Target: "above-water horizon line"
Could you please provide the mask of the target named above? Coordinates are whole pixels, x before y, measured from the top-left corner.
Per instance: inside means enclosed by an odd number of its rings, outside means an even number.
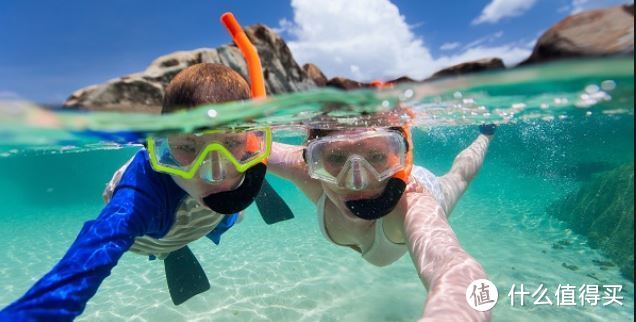
[[[349,117],[371,112],[394,110],[401,103],[412,108],[419,119],[414,120],[415,125],[424,126],[468,124],[485,122],[504,123],[525,115],[526,118],[550,120],[560,113],[585,109],[612,99],[607,93],[618,86],[631,89],[633,103],[633,58],[622,58],[567,61],[457,77],[425,82],[401,84],[389,89],[363,89],[344,91],[328,88],[319,88],[308,91],[283,94],[260,100],[201,106],[192,110],[164,115],[131,112],[127,113],[98,111],[56,110],[47,109],[30,102],[17,100],[0,102],[0,123],[4,131],[35,129],[55,129],[75,132],[88,131],[116,132],[127,131],[149,132],[170,131],[190,132],[198,128],[228,126],[236,127],[293,125],[339,106],[355,107],[343,113]],[[610,111],[615,114],[633,113],[633,104]],[[537,95],[537,88],[546,91]],[[492,95],[501,91],[505,95]]]

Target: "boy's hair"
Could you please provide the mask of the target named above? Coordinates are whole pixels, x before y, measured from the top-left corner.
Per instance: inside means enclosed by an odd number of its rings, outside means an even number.
[[[193,108],[204,104],[219,103],[241,100],[246,100],[250,98],[250,88],[246,80],[239,74],[230,68],[220,64],[202,63],[190,66],[180,72],[174,77],[166,88],[161,112],[162,114],[174,112],[180,110]]]

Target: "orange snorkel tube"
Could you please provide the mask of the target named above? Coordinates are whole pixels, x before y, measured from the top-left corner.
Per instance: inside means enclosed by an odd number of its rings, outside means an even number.
[[[252,99],[262,98],[267,97],[261,62],[257,51],[232,13],[226,12],[220,18],[221,22],[226,28],[241,52],[246,61],[250,83],[250,88]],[[267,164],[267,159],[262,162]]]
[[[266,97],[266,92],[261,63],[256,49],[250,41],[240,25],[235,18],[232,13],[228,12],[221,15],[221,21],[231,35],[234,41],[242,53],[246,61],[251,85],[251,96],[254,98]]]
[[[266,97],[266,89],[260,59],[257,51],[231,12],[227,12],[222,15],[220,20],[231,35],[246,61],[250,80],[250,85],[251,95],[253,99],[257,99]],[[255,197],[256,204],[263,219],[268,225],[294,218],[294,216],[289,207],[273,188],[269,184],[265,179],[263,171],[263,178],[260,186],[260,195],[268,197]],[[265,168],[267,163],[267,158],[260,163],[261,168]],[[248,139],[248,146],[250,141]]]

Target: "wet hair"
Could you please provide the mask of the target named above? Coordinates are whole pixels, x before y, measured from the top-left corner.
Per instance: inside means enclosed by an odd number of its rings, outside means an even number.
[[[171,113],[180,110],[188,109],[205,104],[216,103],[221,103],[240,100],[245,100],[250,98],[250,89],[246,80],[239,74],[229,67],[220,64],[202,63],[190,66],[180,72],[174,77],[166,88],[161,113]]]

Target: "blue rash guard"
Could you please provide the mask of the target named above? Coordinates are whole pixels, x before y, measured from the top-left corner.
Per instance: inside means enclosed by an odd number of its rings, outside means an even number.
[[[95,294],[102,281],[107,277],[122,255],[133,245],[135,238],[146,235],[156,238],[165,236],[174,222],[177,208],[186,194],[172,179],[169,175],[156,172],[151,168],[146,150],[141,150],[135,155],[114,191],[111,200],[101,212],[97,219],[85,223],[76,239],[62,259],[25,294],[0,312],[0,321],[70,321],[82,313],[88,300]],[[237,214],[227,217],[208,237],[214,236],[217,244],[219,236],[235,222]]]

